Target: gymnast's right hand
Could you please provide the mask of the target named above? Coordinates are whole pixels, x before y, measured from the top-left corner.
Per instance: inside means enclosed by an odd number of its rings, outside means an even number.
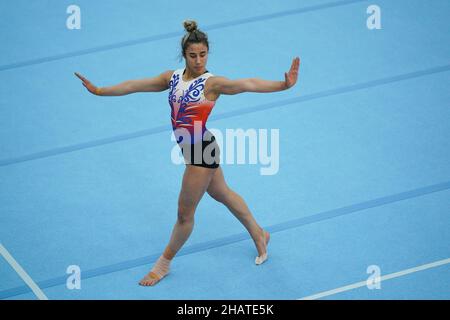
[[[79,73],[75,72],[75,74],[81,81],[82,79],[82,83],[87,89],[87,90],[93,94],[98,95],[100,95],[100,88],[95,86],[91,82],[81,75]]]

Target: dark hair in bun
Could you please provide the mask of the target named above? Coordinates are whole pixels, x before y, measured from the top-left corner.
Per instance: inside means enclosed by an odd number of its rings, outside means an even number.
[[[201,43],[205,44],[209,52],[209,44],[207,35],[203,32],[198,29],[198,26],[196,21],[192,20],[186,20],[182,23],[186,31],[186,33],[181,40],[182,56],[183,57],[185,57],[186,50],[190,44],[197,43]]]

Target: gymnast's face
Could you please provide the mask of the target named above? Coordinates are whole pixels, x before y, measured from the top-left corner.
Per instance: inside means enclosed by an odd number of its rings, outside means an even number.
[[[185,52],[186,65],[194,75],[198,75],[202,74],[206,71],[206,67],[208,56],[208,49],[206,45],[202,43],[193,43],[188,46]]]

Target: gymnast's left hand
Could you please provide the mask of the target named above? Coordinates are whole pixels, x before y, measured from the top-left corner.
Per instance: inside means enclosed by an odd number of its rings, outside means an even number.
[[[293,59],[289,72],[285,73],[285,83],[286,89],[288,89],[295,85],[297,81],[300,63],[300,59],[301,58],[297,57]]]

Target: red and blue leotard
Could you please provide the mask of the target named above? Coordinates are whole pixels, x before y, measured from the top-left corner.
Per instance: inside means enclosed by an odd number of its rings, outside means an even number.
[[[186,81],[182,80],[185,68],[174,71],[169,84],[169,95],[168,99],[171,110],[171,115],[172,127],[177,138],[177,142],[181,142],[178,138],[177,129],[183,128],[187,130],[191,137],[191,141],[181,141],[185,143],[193,144],[197,142],[202,138],[195,134],[194,130],[201,130],[201,135],[205,134],[207,120],[215,104],[215,101],[210,101],[205,98],[204,91],[206,80],[214,74],[207,72],[196,78]]]

